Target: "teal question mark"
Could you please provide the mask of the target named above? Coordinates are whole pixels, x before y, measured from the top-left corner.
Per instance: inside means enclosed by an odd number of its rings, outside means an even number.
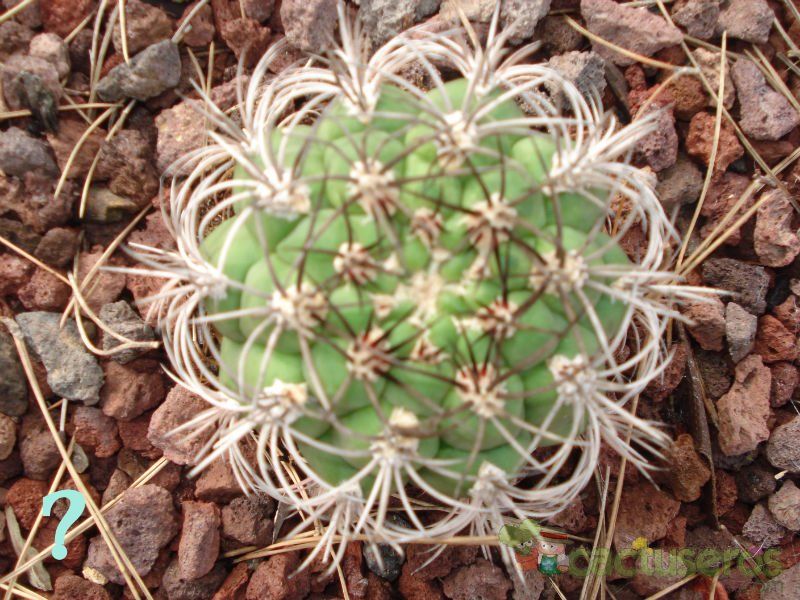
[[[69,506],[64,516],[61,520],[56,530],[54,543],[51,555],[57,560],[63,560],[67,555],[67,549],[64,543],[65,536],[69,529],[79,518],[83,512],[86,504],[85,500],[80,492],[73,490],[61,490],[49,494],[43,498],[43,507],[42,512],[43,516],[49,517],[54,503],[59,499],[63,498],[67,499]]]

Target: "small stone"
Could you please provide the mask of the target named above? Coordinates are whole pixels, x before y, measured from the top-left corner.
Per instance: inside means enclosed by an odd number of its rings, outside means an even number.
[[[168,600],[210,600],[225,579],[226,575],[226,568],[221,564],[216,564],[208,574],[200,578],[193,580],[184,579],[181,575],[178,560],[173,560],[169,565],[164,573],[162,580],[162,588],[165,592]]]
[[[48,144],[33,137],[16,127],[12,127],[0,133],[0,169],[7,174],[20,177],[31,171],[39,171],[49,176],[57,176],[59,171],[51,154]]]
[[[606,87],[605,72],[605,62],[596,52],[579,52],[575,51],[552,57],[545,65],[553,69],[566,80],[573,84],[583,96],[589,99],[602,96]],[[566,105],[567,99],[559,87],[551,83],[546,83],[546,88],[557,104],[562,107]]]
[[[20,525],[26,530],[30,530],[34,524],[42,508],[42,500],[49,490],[49,486],[47,482],[25,478],[21,478],[15,482],[9,488],[5,498],[5,504],[11,507]]]
[[[471,565],[457,570],[446,578],[443,582],[443,590],[446,596],[453,600],[470,600],[477,598],[488,600],[505,600],[512,587],[510,580],[505,574],[501,567],[481,558]]]
[[[509,44],[517,45],[534,36],[534,31],[538,23],[548,14],[551,4],[551,0],[503,0],[500,13],[500,23],[504,33],[510,31]],[[428,14],[420,14],[418,9],[416,16],[419,21]],[[435,3],[428,1],[429,6]]]
[[[727,31],[727,36],[758,44],[763,44],[767,42],[775,15],[765,0],[730,0],[722,7],[718,21],[717,31],[720,35],[723,31]]]
[[[730,228],[725,243],[732,246],[737,246],[741,241],[741,227],[731,228],[732,224],[748,210],[753,206],[754,198],[750,194],[745,200],[740,202],[750,182],[750,178],[731,172],[717,173],[712,178],[712,179],[700,213],[706,218],[706,222],[701,229],[701,236],[706,238],[716,231],[715,235],[719,235],[718,224],[727,217],[726,230]],[[739,205],[735,216],[730,216],[737,204]]]
[[[206,140],[207,132],[203,119],[199,117],[198,106],[189,101],[183,101],[170,108],[163,111],[156,116],[155,123],[158,130],[156,158],[156,165],[159,171],[167,171],[175,162],[184,157],[186,153],[202,147]],[[211,92],[211,98],[220,110],[226,110],[232,107],[236,102],[236,81],[232,81],[216,87]],[[161,218],[156,214],[150,216]],[[148,218],[148,227],[151,219]]]
[[[156,96],[176,86],[180,80],[181,68],[180,56],[177,45],[168,39],[148,47],[137,55],[131,58],[130,63],[122,63],[113,68],[109,73],[98,82],[97,89],[98,96],[104,100],[114,102],[127,98],[143,101]]]
[[[205,47],[213,40],[215,32],[215,27],[213,17],[212,8],[210,4],[205,4],[197,11],[190,24],[185,31],[181,42],[192,47]],[[188,6],[187,6],[182,17],[178,22],[178,27],[180,27],[197,6],[201,0],[197,0]]]
[[[59,117],[57,105],[64,92],[55,66],[46,60],[27,54],[14,54],[0,65],[0,78],[3,88],[0,98],[4,98],[8,107],[13,110],[28,109],[32,111],[35,122],[43,129],[50,131],[57,129]]]
[[[78,570],[85,559],[87,548],[86,536],[80,535],[66,543],[67,557],[58,563],[62,568]],[[59,523],[57,519],[50,518],[44,520],[32,541],[32,546],[38,548],[45,548],[54,544],[56,531]]]
[[[241,5],[245,16],[261,23],[265,22],[272,16],[275,4],[275,0],[242,0]]]
[[[775,408],[785,405],[792,397],[800,381],[800,371],[792,364],[788,362],[780,362],[770,365],[770,367],[772,373],[771,406]]]
[[[220,32],[221,36],[238,60],[243,60],[247,66],[255,65],[268,48],[272,40],[271,31],[253,19],[247,18],[239,18],[226,21],[222,24]]]
[[[26,476],[32,479],[41,480],[47,480],[61,462],[61,455],[50,431],[42,418],[37,415],[26,415],[22,422],[19,437],[20,456]]]
[[[738,499],[749,504],[754,504],[767,497],[775,491],[776,487],[776,482],[773,471],[757,464],[745,466],[736,473],[735,477]]]
[[[362,568],[363,558],[361,543],[348,543],[342,556],[341,567],[344,581],[343,583],[353,596],[357,598],[364,597],[367,591],[368,583],[368,578],[364,576]]]
[[[172,35],[172,22],[169,16],[157,7],[138,0],[126,0],[125,5],[127,49],[130,57],[151,45],[169,39]],[[119,54],[123,53],[122,35],[119,19],[114,26],[112,39],[114,47]]]
[[[102,503],[105,504],[109,502],[126,491],[130,486],[133,480],[123,471],[119,469],[115,469],[111,475],[106,488],[103,493],[102,499]]]
[[[17,246],[30,253],[34,252],[42,237],[18,221],[4,218],[0,218],[0,235]]]
[[[362,24],[363,30],[371,43],[371,48],[376,49],[416,23],[436,12],[439,8],[440,0],[360,0],[359,18]],[[525,3],[529,4],[530,14],[514,36],[525,35],[525,26],[533,20],[529,35],[532,35],[540,6],[531,6],[546,3],[549,7],[549,0],[504,0],[501,15],[506,11],[506,5],[510,5],[511,12],[515,14],[519,9],[519,5]],[[544,8],[545,15],[548,8]]]
[[[490,23],[496,7],[498,3],[492,0],[442,0],[440,5],[439,16],[443,19],[449,22],[460,22],[460,19],[459,8],[469,21],[480,23]]]
[[[374,574],[384,580],[392,582],[396,580],[400,577],[405,559],[403,555],[394,550],[390,545],[384,544],[377,544],[375,545],[365,545],[363,549],[363,555],[367,568]]]
[[[27,52],[30,41],[34,36],[34,32],[27,26],[14,20],[8,20],[0,24],[0,60],[6,60],[11,56],[15,54]]]
[[[703,301],[688,301],[681,308],[682,314],[691,321],[688,328],[692,336],[704,350],[721,351],[724,346],[723,341],[726,335],[725,305],[715,295]]]
[[[560,528],[570,533],[576,534],[587,530],[596,524],[596,519],[586,513],[586,508],[581,497],[577,497],[566,506],[547,521],[555,526]]]
[[[207,430],[203,434],[190,436],[192,432],[185,432],[175,435],[169,435],[173,430],[208,408],[208,404],[200,397],[190,392],[184,387],[177,385],[171,389],[162,405],[153,413],[148,432],[148,438],[152,444],[162,450],[165,458],[179,465],[193,464],[198,453],[210,438],[211,432]]]
[[[0,413],[0,461],[7,459],[13,451],[16,443],[16,425],[14,420],[4,414]]]
[[[765,582],[761,588],[759,600],[796,600],[797,591],[800,587],[800,562],[785,570],[775,577]]]
[[[79,247],[79,238],[77,230],[66,228],[58,227],[47,230],[35,250],[34,254],[38,259],[52,267],[59,268],[64,268],[71,264]]]
[[[771,372],[763,363],[760,356],[753,354],[738,363],[735,372],[735,381],[728,393],[717,401],[719,436],[719,444],[723,453],[728,456],[739,455],[756,449],[759,443],[770,438],[767,423],[770,414],[769,401],[771,381]]]
[[[711,472],[705,460],[697,452],[691,434],[681,434],[676,439],[668,454],[668,462],[670,486],[676,498],[684,502],[692,502],[700,498],[703,486],[711,479]]]
[[[221,517],[223,537],[234,540],[245,546],[257,546],[261,547],[269,545],[272,541],[274,523],[272,518],[275,512],[275,502],[267,496],[247,496],[234,499],[222,509]]]
[[[21,24],[30,28],[36,28],[41,27],[42,23],[38,0],[34,0],[14,16],[16,20],[9,20],[5,23]],[[2,5],[7,9],[13,8],[20,4],[23,0],[3,0]]]
[[[67,319],[63,328],[60,327],[61,314],[46,312],[28,312],[17,314],[16,320],[22,330],[26,342],[43,364],[47,372],[47,382],[54,393],[65,398],[82,402],[87,405],[96,404],[99,400],[99,391],[103,384],[103,373],[95,358],[88,353],[80,337],[74,320]]]
[[[705,40],[714,36],[719,16],[719,0],[679,0],[673,4],[672,18],[675,23],[685,28],[688,35]]]
[[[756,544],[762,547],[767,548],[779,545],[786,532],[785,528],[777,522],[773,516],[764,504],[757,504],[742,529],[742,534]]]
[[[178,562],[180,577],[185,580],[196,580],[208,574],[213,568],[219,555],[220,536],[219,532],[220,522],[220,512],[216,505],[212,503],[186,501],[182,503],[183,517],[183,524],[180,541],[178,548]]]
[[[658,185],[656,185],[656,192],[658,198],[667,210],[697,201],[703,188],[703,176],[697,166],[684,153],[679,153],[674,165],[665,169],[658,174]]]
[[[731,358],[735,362],[739,362],[752,351],[754,345],[758,320],[756,316],[751,314],[734,302],[730,302],[726,305],[725,312],[725,333]]]
[[[41,19],[45,31],[56,33],[64,39],[96,8],[97,0],[39,0]]]
[[[105,141],[101,147],[95,174],[97,180],[109,180],[108,189],[115,194],[133,201],[139,209],[146,206],[158,192],[159,187],[158,174],[152,160],[154,152],[152,144],[141,131],[131,129],[120,130],[112,139]]]
[[[791,421],[775,428],[771,434],[766,449],[766,454],[767,458],[772,465],[778,469],[788,471],[792,473],[800,473],[800,444],[797,443],[800,438],[800,415]]]
[[[92,222],[101,223],[116,223],[128,219],[139,210],[136,203],[126,198],[119,196],[106,187],[100,186],[91,186],[89,190],[86,206],[85,219]]]
[[[683,37],[679,29],[670,24],[666,20],[644,8],[634,8],[618,4],[612,0],[581,0],[581,13],[585,20],[589,31],[603,39],[637,54],[649,57],[661,49],[679,44]],[[636,62],[634,58],[618,53],[601,44],[593,42],[594,50],[603,58],[623,67]]]
[[[296,571],[299,564],[299,559],[296,553],[280,553],[272,556],[257,566],[249,582],[246,593],[246,600],[302,600],[310,592],[310,574],[306,571]]]
[[[689,130],[685,141],[687,153],[707,166],[709,165],[714,142],[715,117],[703,110],[694,115],[690,121]],[[721,124],[719,142],[715,159],[715,171],[725,171],[731,163],[744,156],[744,150],[735,134],[733,127],[723,118]]]
[[[49,271],[37,267],[27,283],[18,290],[18,298],[27,311],[60,311],[65,308],[72,295],[72,288]]]
[[[280,13],[281,21],[284,25],[286,37],[292,45],[306,52],[313,53],[322,53],[333,41],[333,35],[338,22],[336,0],[282,0],[280,7]]]
[[[143,576],[149,573],[156,561],[160,550],[170,542],[177,532],[177,519],[170,492],[156,485],[146,484],[136,488],[131,488],[124,492],[118,502],[104,514],[111,531],[139,574]],[[86,565],[98,571],[111,581],[124,586],[124,580],[103,538],[98,536],[91,540]]]
[[[656,378],[650,382],[644,392],[646,396],[656,402],[660,402],[667,398],[677,387],[683,379],[686,368],[686,361],[688,354],[687,344],[675,342],[670,350],[674,353],[669,363],[661,376]]]
[[[556,55],[580,49],[583,44],[585,38],[566,21],[559,15],[550,15],[543,18],[538,27],[541,31],[540,38],[545,47],[549,50],[552,55]],[[446,0],[441,4],[444,7]]]
[[[641,565],[641,570],[634,575],[630,582],[630,588],[642,598],[649,597],[663,590],[675,585],[687,575],[688,571],[687,565],[678,555],[663,551],[649,553],[644,559],[637,559],[637,566]]]
[[[201,500],[220,503],[229,502],[242,495],[241,487],[230,466],[226,456],[213,461],[197,480],[195,490],[196,497]]]
[[[650,482],[640,481],[623,487],[622,497],[614,534],[614,544],[617,549],[630,548],[634,540],[639,537],[645,537],[649,543],[662,539],[666,534],[670,523],[678,514],[680,507],[680,503],[668,494],[655,488]]]
[[[739,124],[746,135],[758,140],[778,140],[800,124],[800,115],[783,95],[768,85],[764,76],[755,63],[747,59],[740,58],[734,64],[731,70],[741,108]]]
[[[211,600],[242,600],[246,592],[246,588],[249,580],[249,568],[247,562],[243,562],[235,565]]]
[[[761,355],[764,361],[768,363],[783,361],[794,361],[797,357],[798,350],[796,336],[790,331],[777,319],[770,315],[763,315],[759,320],[755,343],[755,352]]]
[[[99,268],[95,270],[91,278],[86,284],[83,291],[85,301],[95,313],[99,312],[103,306],[117,300],[124,289],[126,284],[126,278],[125,274]],[[81,252],[78,258],[78,280],[83,284],[87,279],[97,263],[102,259],[103,252],[100,247],[94,247],[91,252]],[[116,266],[116,262],[113,258],[104,260],[103,266]]]
[[[640,92],[636,91],[630,93],[632,98],[642,97],[641,109],[636,101],[631,110],[636,112],[637,118],[642,118],[646,115],[657,113],[655,130],[638,141],[634,149],[637,160],[644,163],[657,173],[674,165],[678,155],[678,140],[673,109],[673,102],[670,93],[663,93],[653,96],[653,89]]]
[[[0,211],[15,212],[21,222],[0,218],[0,231],[8,239],[30,253],[34,253],[42,238],[39,234],[55,227],[63,226],[74,219],[74,208],[79,199],[77,184],[72,180],[65,180],[59,197],[54,197],[54,191],[57,184],[56,180],[35,170],[24,175],[21,180],[12,182],[15,189],[7,192],[0,202]],[[9,183],[9,178],[0,179],[0,189],[4,180]],[[0,198],[4,192],[0,190]]]
[[[716,92],[719,87],[721,53],[717,51],[713,51],[698,47],[691,52],[709,85]],[[725,64],[724,75],[723,106],[728,109],[732,108],[736,98],[736,90],[730,74],[729,64],[726,60]],[[716,103],[709,95],[708,100],[708,106],[716,107]]]
[[[398,582],[398,590],[403,598],[410,600],[445,600],[440,584],[435,580],[423,580],[415,577],[412,571],[405,566]]]
[[[58,74],[59,78],[64,79],[70,72],[70,62],[68,48],[66,43],[62,38],[55,34],[51,33],[42,33],[37,35],[31,40],[29,50],[30,55],[50,62],[55,68]]]
[[[29,281],[31,274],[35,267],[30,261],[16,254],[10,253],[0,254],[0,296],[16,295],[19,289]]]
[[[800,333],[800,301],[796,295],[790,294],[782,303],[773,308],[773,314],[791,333],[796,334]]]
[[[161,450],[153,446],[147,438],[147,432],[150,421],[151,414],[145,414],[137,418],[129,421],[118,421],[119,434],[124,447],[132,451],[145,458],[154,460],[160,458],[162,454]]]
[[[15,449],[8,458],[4,460],[0,460],[0,484],[3,484],[23,474],[23,467],[19,452]]]
[[[702,275],[705,282],[710,286],[735,293],[734,299],[744,308],[753,314],[758,315],[763,314],[766,308],[766,294],[769,288],[769,276],[764,267],[729,258],[714,258],[705,261],[702,267]]]
[[[76,442],[99,457],[103,458],[115,455],[121,446],[116,423],[113,419],[103,414],[101,410],[93,407],[78,406],[73,415],[74,433]]]
[[[791,225],[795,212],[790,199],[786,193],[779,189],[774,189],[765,193],[757,210],[757,216],[754,234],[754,248],[760,259],[761,264],[773,267],[783,267],[789,265],[800,253],[800,237],[797,229]]]
[[[782,526],[790,530],[795,531],[800,530],[800,490],[791,480],[787,480],[776,493],[771,496],[768,501],[768,506],[769,510],[777,522]]]
[[[69,573],[65,573],[56,579],[54,591],[53,600],[111,600],[111,597],[104,587],[77,576]]]
[[[726,471],[720,469],[716,471],[716,482],[715,486],[717,499],[716,506],[716,517],[723,516],[732,510],[738,499],[738,492],[735,478]]]
[[[100,319],[108,328],[127,339],[138,342],[150,342],[155,340],[155,334],[152,328],[143,321],[133,310],[127,302],[123,301],[103,305],[98,315]],[[125,364],[148,352],[150,348],[132,348],[112,355],[112,359],[121,364]],[[102,345],[103,350],[109,351],[124,343],[104,331]]]
[[[105,376],[105,383],[100,393],[101,399],[101,408],[106,415],[122,421],[129,421],[158,406],[165,399],[166,389],[157,361],[142,360],[123,366],[115,362],[108,362],[103,365]]]
[[[19,358],[13,338],[4,328],[0,326],[0,371],[3,375],[0,379],[0,413],[10,416],[22,416],[28,408],[28,394],[27,379]]]

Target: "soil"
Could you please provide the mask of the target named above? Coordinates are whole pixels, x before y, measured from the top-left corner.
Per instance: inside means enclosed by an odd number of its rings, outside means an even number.
[[[504,568],[496,550],[450,545],[430,563],[426,547],[410,546],[403,557],[384,547],[381,562],[357,541],[349,545],[338,572],[317,563],[298,573],[303,551],[237,559],[278,540],[287,530],[283,512],[271,499],[244,497],[228,464],[218,461],[196,479],[189,476],[193,454],[205,439],[177,443],[165,434],[203,408],[203,402],[177,388],[161,367],[167,361],[143,300],[160,285],[147,275],[92,269],[96,265],[137,267],[136,258],[121,247],[134,241],[170,250],[173,241],[162,220],[159,176],[176,159],[204,143],[204,128],[186,100],[198,97],[190,82],[201,74],[213,100],[224,110],[235,106],[236,64],[243,60],[245,74],[266,50],[285,37],[288,42],[275,69],[286,67],[307,52],[322,51],[337,27],[335,0],[214,0],[191,4],[126,0],[126,39],[107,15],[95,22],[95,0],[31,0],[10,18],[0,18],[0,314],[28,342],[33,387],[9,332],[0,326],[0,507],[0,573],[11,573],[20,562],[14,543],[30,539],[36,553],[50,546],[64,506],[37,522],[43,496],[52,488],[78,488],[107,509],[105,519],[142,580],[128,583],[94,524],[73,537],[63,562],[49,557],[15,579],[20,597],[114,599],[150,596],[170,600],[300,600],[304,598],[517,599],[580,598],[585,579],[568,573],[547,578],[531,567],[521,582]],[[800,224],[798,148],[800,144],[800,23],[792,3],[768,0],[680,0],[639,9],[609,0],[504,0],[500,25],[514,28],[513,42],[541,40],[541,47],[529,60],[548,63],[583,89],[599,89],[606,109],[623,123],[659,109],[659,130],[635,147],[634,160],[657,176],[659,196],[687,249],[678,269],[688,284],[710,286],[726,292],[713,302],[681,307],[690,324],[675,323],[664,343],[675,352],[671,365],[638,401],[638,413],[664,424],[676,442],[648,479],[604,450],[601,474],[609,473],[607,504],[594,485],[549,524],[571,535],[567,552],[590,545],[600,521],[615,523],[609,545],[616,552],[634,547],[647,559],[649,549],[743,549],[778,568],[760,573],[733,568],[715,579],[714,568],[687,581],[656,574],[608,574],[603,580],[611,598],[641,599],[670,588],[667,598],[724,598],[777,600],[795,598],[800,585],[800,370]],[[369,44],[383,43],[399,29],[453,15],[453,0],[419,2],[364,0],[347,6],[360,12]],[[494,2],[463,0],[464,11],[479,32],[486,31]],[[78,447],[71,459],[81,484],[64,471],[52,428]],[[109,328],[141,342],[137,349],[113,352],[119,341],[84,317],[90,310]],[[61,328],[60,313],[76,316],[75,285],[82,285],[84,333],[71,317]],[[719,48],[725,43],[729,65],[719,108]],[[109,33],[107,53],[93,56],[104,33]],[[138,69],[139,87],[130,87],[131,69]],[[53,422],[42,418],[40,401],[47,405]],[[10,12],[18,0],[2,0]],[[183,26],[177,44],[168,41]]]

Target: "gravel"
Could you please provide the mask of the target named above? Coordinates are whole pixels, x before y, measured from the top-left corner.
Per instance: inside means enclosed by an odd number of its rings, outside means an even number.
[[[723,243],[685,278],[689,284],[714,286],[727,293],[709,304],[684,306],[683,313],[695,319],[685,340],[673,333],[675,359],[639,399],[640,414],[666,425],[675,442],[651,482],[628,467],[613,547],[624,550],[642,535],[652,547],[734,548],[734,536],[748,548],[783,544],[784,573],[762,586],[733,572],[719,579],[728,595],[743,600],[794,600],[800,576],[791,551],[798,545],[800,453],[798,338],[800,331],[800,239],[793,205],[800,168],[793,166],[778,174],[791,196],[770,184],[748,198],[745,193],[761,172],[725,117],[702,208],[697,209],[714,141],[716,103],[695,74],[652,67],[584,36],[564,18],[564,11],[589,31],[633,52],[681,67],[692,66],[679,44],[684,34],[719,45],[721,30],[727,30],[729,51],[723,105],[769,166],[792,154],[800,138],[800,119],[794,107],[745,54],[754,42],[782,76],[788,69],[776,56],[788,52],[773,18],[794,38],[799,28],[781,2],[762,0],[677,0],[665,4],[675,27],[656,8],[609,0],[505,0],[498,16],[512,44],[541,39],[542,47],[529,59],[550,65],[587,95],[600,94],[607,113],[625,121],[659,110],[657,131],[634,149],[634,161],[655,173],[659,201],[683,234],[698,211],[687,258],[731,212],[736,220],[752,208],[752,219],[727,229]],[[6,117],[0,135],[0,235],[61,274],[70,273],[78,256],[78,280],[82,279],[138,211],[150,210],[124,241],[176,250],[161,210],[165,192],[159,179],[167,167],[207,143],[206,121],[191,105],[199,98],[188,82],[200,76],[187,50],[190,46],[215,103],[236,120],[236,60],[244,57],[244,83],[256,59],[281,39],[285,45],[269,68],[269,78],[310,52],[322,53],[337,36],[337,0],[213,0],[202,7],[175,45],[170,41],[186,14],[199,5],[126,0],[127,64],[122,55],[121,27],[108,31],[108,55],[97,67],[99,101],[138,102],[89,133],[81,112],[56,107],[88,98],[94,0],[36,0],[15,17],[0,24],[0,57],[4,110],[31,110],[31,117]],[[66,399],[65,440],[78,443],[74,458],[90,494],[100,504],[122,496],[106,517],[154,598],[169,600],[282,600],[341,597],[339,578],[318,558],[305,573],[295,574],[305,551],[234,563],[230,557],[246,547],[266,547],[296,524],[268,497],[244,495],[228,461],[218,460],[196,478],[188,475],[210,434],[168,434],[209,407],[204,400],[175,385],[164,371],[164,350],[130,350],[109,356],[87,353],[72,319],[59,326],[72,290],[60,278],[5,247],[0,247],[0,313],[18,320],[31,353],[33,373],[48,404]],[[476,547],[404,547],[378,546],[381,562],[369,547],[357,541],[346,546],[341,573],[353,600],[491,598],[540,599],[552,594],[550,583],[537,571],[525,572],[526,588],[498,561],[488,563]],[[33,398],[12,339],[0,326],[0,504],[12,509],[27,537],[62,458]],[[105,600],[120,597],[122,580],[104,543],[94,530],[75,537],[64,562],[44,561],[54,585],[53,599]],[[158,340],[158,330],[142,299],[159,291],[160,280],[100,270],[86,296],[92,310],[115,331],[138,341]],[[447,31],[458,17],[452,0],[362,0],[346,3],[370,48],[418,22],[435,32]],[[589,489],[549,523],[591,540],[598,521],[597,495]],[[642,574],[609,582],[615,596],[632,600],[661,591],[671,580]],[[696,435],[690,414],[695,374],[719,417],[709,421],[710,445]],[[496,1],[466,0],[461,4],[479,39],[485,39]],[[688,42],[693,56],[712,89],[719,85],[720,53]],[[94,346],[109,351],[120,342],[84,319]],[[44,520],[32,543],[39,550],[53,542],[57,520]],[[600,467],[616,486],[619,461],[604,447]],[[567,598],[579,593],[581,579],[559,576],[556,581]],[[53,193],[78,138],[84,141],[57,196]],[[94,174],[84,218],[77,218],[85,177]],[[7,543],[0,544],[0,570],[12,567],[17,558]],[[161,471],[135,490],[129,486],[163,458]],[[118,248],[106,264],[131,266],[136,262]],[[433,80],[413,64],[406,74],[429,86]],[[797,78],[789,71],[785,85],[797,96]],[[674,594],[687,600],[700,592],[685,587]],[[214,40],[214,69],[209,69],[208,45]],[[715,466],[715,484],[710,481],[709,459]],[[717,532],[711,511],[726,530]],[[2,0],[5,11],[19,0]]]
[[[48,148],[47,144],[35,138],[16,127],[12,127],[0,134],[0,169],[9,175],[22,176],[31,171],[40,171],[48,175],[54,175],[60,172]]]
[[[61,315],[57,313],[38,311],[17,314],[16,319],[31,350],[43,363],[47,372],[47,382],[53,392],[63,397],[90,405],[96,404],[99,400],[99,392],[103,382],[103,372],[94,356],[87,351],[80,337],[76,323],[71,319],[67,319],[63,328],[60,327]]]
[[[681,31],[662,18],[644,8],[634,8],[620,5],[612,0],[581,0],[581,13],[585,20],[589,31],[599,37],[632,52],[649,57],[663,48],[677,44],[682,40]],[[592,41],[593,49],[604,58],[621,66],[627,66],[636,62],[634,58],[615,51],[600,43]]]
[[[152,98],[177,85],[180,79],[181,67],[180,56],[177,45],[168,39],[148,47],[131,59],[129,64],[123,63],[116,66],[98,82],[97,93],[103,100],[114,102],[129,98],[143,101]]]

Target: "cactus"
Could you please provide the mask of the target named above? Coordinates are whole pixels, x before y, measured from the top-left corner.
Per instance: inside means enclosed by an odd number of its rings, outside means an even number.
[[[391,543],[468,531],[479,536],[495,534],[508,514],[516,519],[548,517],[571,501],[594,475],[603,443],[642,468],[667,439],[656,426],[633,415],[627,406],[669,361],[660,340],[676,297],[694,292],[677,286],[662,265],[673,231],[653,191],[654,177],[628,163],[632,147],[655,126],[649,117],[623,127],[601,110],[599,98],[585,96],[546,66],[524,63],[535,47],[508,50],[495,16],[484,45],[470,28],[437,34],[419,27],[402,34],[367,58],[358,30],[339,9],[341,45],[327,55],[292,66],[270,80],[266,70],[284,48],[280,41],[261,59],[242,95],[238,120],[206,103],[210,143],[175,166],[167,221],[177,241],[173,252],[135,246],[131,251],[169,281],[155,299],[167,351],[177,379],[208,402],[210,408],[180,429],[213,429],[214,433],[198,461],[198,470],[226,453],[244,489],[265,492],[309,515],[302,528],[320,519],[328,526],[316,551],[328,554],[336,535]],[[629,258],[620,243],[625,237],[638,239],[638,254]],[[412,71],[431,84],[426,90],[406,76]],[[403,519],[387,519],[390,503]]]

